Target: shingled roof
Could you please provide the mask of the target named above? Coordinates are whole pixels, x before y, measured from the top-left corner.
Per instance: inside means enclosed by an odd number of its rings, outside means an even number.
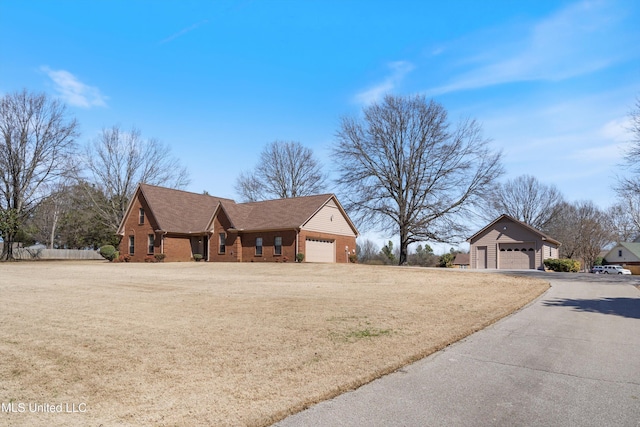
[[[224,199],[204,194],[200,194],[144,184],[140,184],[139,189],[142,193],[160,230],[173,233],[195,233],[205,231],[213,212],[221,201],[235,203],[230,199]]]
[[[233,204],[223,201],[222,205],[234,227],[239,230],[260,230],[293,229],[301,227],[323,206],[332,198],[333,194],[324,194],[320,195],[307,196],[292,198],[271,200],[238,204]]]
[[[519,225],[537,235],[541,237],[542,240],[547,241],[558,246],[562,243],[558,241],[529,225],[510,216],[506,214],[503,214],[497,218],[472,236],[467,239],[468,242],[470,242],[490,228],[495,224],[501,220],[505,218]]]
[[[300,228],[320,209],[335,196],[331,194],[327,194],[244,203],[237,203],[231,199],[219,198],[204,194],[200,194],[144,184],[140,184],[138,189],[143,195],[160,230],[172,233],[188,234],[205,232],[209,228],[213,216],[217,209],[223,209],[235,229],[246,231],[292,229]],[[351,225],[357,234],[355,226]],[[123,224],[119,229],[120,235]],[[128,210],[125,218],[129,215]]]

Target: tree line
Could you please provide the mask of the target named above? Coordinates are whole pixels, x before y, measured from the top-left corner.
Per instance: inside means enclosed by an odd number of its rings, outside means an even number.
[[[640,137],[640,99],[631,113],[633,146],[625,158],[627,174],[616,181],[620,202],[604,211],[590,201],[568,202],[555,186],[542,184],[535,177],[524,175],[503,183],[502,152],[492,150],[477,120],[467,119],[452,123],[443,105],[421,96],[387,96],[381,101],[365,107],[360,115],[342,117],[330,153],[336,173],[331,181],[313,151],[296,141],[275,141],[266,145],[254,169],[240,172],[234,188],[244,202],[302,196],[326,192],[330,185],[361,230],[375,230],[399,237],[399,247],[393,252],[387,244],[386,262],[421,265],[433,262],[431,249],[425,242],[460,242],[468,237],[475,219],[492,220],[504,212],[562,241],[561,256],[581,259],[590,264],[606,244],[635,238],[640,230]],[[0,236],[5,241],[2,257],[10,259],[12,242],[38,241],[51,246],[94,247],[115,240],[114,234],[138,182],[181,188],[189,183],[188,172],[160,141],[143,137],[138,129],[123,130],[118,125],[105,129],[81,150],[77,145],[78,125],[59,101],[25,91],[4,95],[0,103]],[[360,255],[372,252],[371,245],[360,246]],[[408,249],[418,244],[412,254]]]
[[[138,183],[184,187],[189,181],[187,170],[171,154],[168,147],[155,139],[144,138],[138,129],[123,130],[118,125],[105,129],[87,145],[78,147],[79,123],[69,113],[64,104],[41,93],[32,93],[25,90],[4,95],[0,100],[0,236],[3,241],[1,259],[12,260],[14,243],[43,243],[49,247],[94,248],[117,241],[115,233]]]

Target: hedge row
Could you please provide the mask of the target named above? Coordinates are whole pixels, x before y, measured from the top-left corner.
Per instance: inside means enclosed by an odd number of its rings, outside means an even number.
[[[545,259],[544,264],[547,269],[558,272],[578,272],[581,265],[579,261],[571,259]]]

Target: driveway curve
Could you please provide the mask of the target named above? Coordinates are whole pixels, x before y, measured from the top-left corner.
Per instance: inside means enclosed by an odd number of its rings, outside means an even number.
[[[276,424],[280,427],[305,426],[505,426],[524,425],[547,426],[640,426],[640,292],[637,287],[640,281],[636,276],[619,276],[519,271],[508,274],[533,275],[550,281],[552,287],[530,305],[487,328],[437,353],[355,390],[316,405]]]

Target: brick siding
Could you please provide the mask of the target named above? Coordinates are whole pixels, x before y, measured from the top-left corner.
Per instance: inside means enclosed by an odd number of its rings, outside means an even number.
[[[134,200],[129,216],[124,225],[124,234],[119,245],[119,251],[121,255],[130,255],[130,260],[134,262],[143,262],[148,255],[148,234],[155,234],[154,230],[156,227],[155,221],[150,214],[151,210],[148,206],[143,198],[140,197]],[[134,254],[129,254],[129,237],[134,236]],[[155,253],[159,253],[160,239],[156,235],[154,246]],[[144,208],[144,224],[139,224],[139,209]]]

